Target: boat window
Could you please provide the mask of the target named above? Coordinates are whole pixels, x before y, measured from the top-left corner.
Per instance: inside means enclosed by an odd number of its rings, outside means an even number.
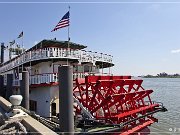
[[[90,72],[90,66],[86,65],[84,65],[84,72]]]
[[[39,70],[37,69],[35,69],[34,72],[35,75],[39,74]]]
[[[50,57],[53,57],[53,50],[54,49],[50,48]]]
[[[84,72],[95,72],[96,71],[96,67],[94,66],[84,65]]]
[[[96,72],[96,67],[94,66],[92,66],[92,72]]]
[[[73,72],[82,72],[80,73],[84,72],[84,67],[81,65],[73,65]]]
[[[83,66],[78,66],[78,72],[84,72],[84,70]]]

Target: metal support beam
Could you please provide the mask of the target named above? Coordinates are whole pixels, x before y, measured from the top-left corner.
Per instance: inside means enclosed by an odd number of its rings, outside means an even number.
[[[59,86],[59,115],[60,113],[59,117],[60,129],[61,131],[66,133],[67,134],[73,134],[74,130],[74,124],[73,107],[73,81],[72,76],[73,70],[72,66],[70,66],[66,65],[68,66],[63,66],[58,68]]]
[[[13,74],[7,74],[7,78],[6,91],[6,99],[9,100],[9,98],[12,94],[13,88]]]
[[[29,72],[27,71],[23,71],[22,74],[22,80],[20,82],[20,90],[22,97],[23,95],[22,105],[25,109],[29,110]]]
[[[3,75],[0,75],[0,96],[4,97],[5,99],[6,93],[6,92],[4,88],[4,79]]]

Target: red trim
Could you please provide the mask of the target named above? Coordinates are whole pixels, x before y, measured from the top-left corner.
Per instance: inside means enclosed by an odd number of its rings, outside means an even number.
[[[52,82],[50,83],[35,84],[31,84],[30,87],[30,88],[41,87],[55,86],[59,84],[58,82]],[[75,82],[76,81],[73,81],[73,85]]]
[[[30,75],[33,76],[39,75],[50,74],[58,74],[56,73],[42,73],[44,74],[40,74]]]
[[[149,119],[143,123],[141,123],[133,128],[128,130],[121,133],[120,135],[130,135],[139,131],[147,127],[148,126],[149,126],[155,122],[156,121],[151,120],[153,119]]]
[[[60,84],[57,82],[53,82],[51,83],[47,83],[35,84],[31,84],[30,86],[31,88],[38,87],[43,87],[50,86],[54,86]]]

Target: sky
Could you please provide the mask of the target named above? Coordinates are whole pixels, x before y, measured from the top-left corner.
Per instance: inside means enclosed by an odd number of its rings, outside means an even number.
[[[51,2],[47,0],[31,1],[4,1],[0,0],[0,42],[4,42],[6,44],[15,39],[17,43],[21,43],[21,40],[17,39],[22,30],[24,33],[24,38],[23,40],[25,48],[30,48],[36,43],[44,39],[52,39],[56,37],[59,40],[67,40],[67,28],[60,29],[55,32],[50,32],[68,10],[68,6],[70,6],[70,41],[88,46],[87,50],[95,51],[113,55],[113,61],[115,65],[112,69],[112,72],[117,75],[145,75],[150,74],[155,75],[162,72],[170,74],[180,73],[180,1],[165,1],[161,0],[157,1],[145,1],[134,0],[124,1],[117,0],[111,1],[104,0],[95,1],[69,0],[58,2],[55,1]]]

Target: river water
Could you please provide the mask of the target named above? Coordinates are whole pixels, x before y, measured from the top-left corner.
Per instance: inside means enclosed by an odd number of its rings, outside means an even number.
[[[152,135],[155,134],[161,135],[168,134],[166,135],[173,134],[180,134],[180,78],[143,78],[143,84],[142,84],[145,89],[151,89],[155,91],[151,94],[151,99],[154,101],[159,101],[163,103],[164,105],[168,110],[167,112],[159,112],[153,116],[158,119],[158,123],[154,123],[154,124],[150,126],[150,130]]]

